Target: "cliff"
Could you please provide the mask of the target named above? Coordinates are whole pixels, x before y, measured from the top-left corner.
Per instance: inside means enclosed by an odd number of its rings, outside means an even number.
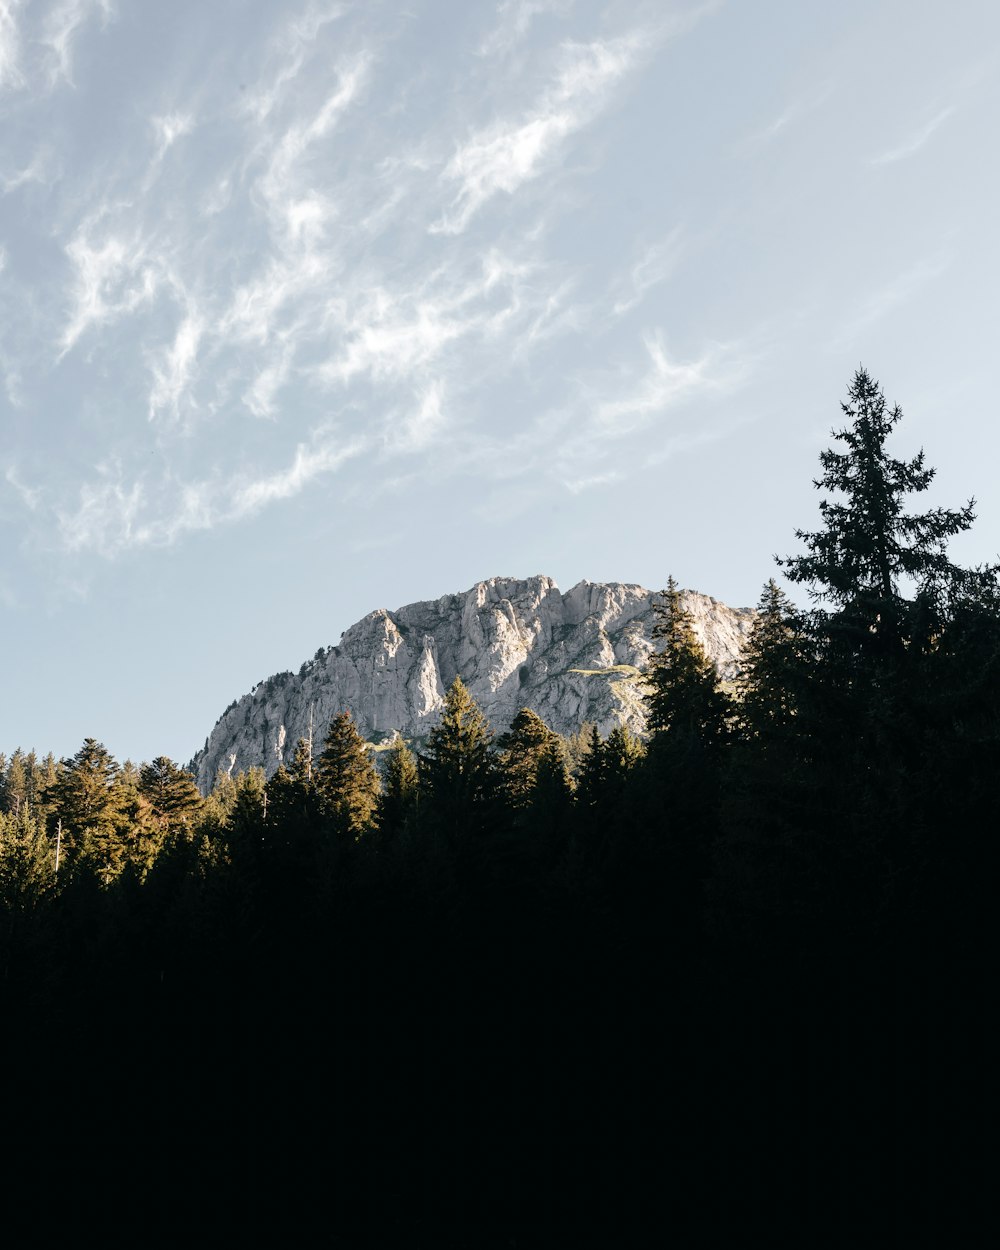
[[[289,762],[298,738],[308,736],[311,720],[318,752],[331,718],[344,709],[350,710],[363,737],[378,742],[398,732],[408,739],[424,737],[438,716],[446,689],[458,674],[498,732],[505,730],[521,706],[532,707],[557,733],[571,734],[585,721],[595,721],[603,734],[620,722],[641,733],[645,725],[641,696],[641,672],[652,649],[655,592],[630,584],[581,582],[563,594],[551,578],[539,575],[528,579],[490,578],[465,592],[388,611],[379,608],[346,630],[338,646],[323,648],[295,674],[285,672],[263,682],[226,709],[192,763],[200,787],[207,792],[220,768],[241,770],[259,764],[270,775],[282,761]],[[686,590],[683,600],[694,617],[696,633],[724,679],[733,677],[740,647],[754,615],[749,609],[733,609],[705,595]]]

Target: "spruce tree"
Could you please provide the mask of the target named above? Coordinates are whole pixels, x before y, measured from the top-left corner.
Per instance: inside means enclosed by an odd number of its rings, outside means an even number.
[[[596,725],[590,724],[585,750],[581,757],[577,779],[576,796],[577,805],[586,816],[596,811],[601,804],[605,789],[607,766],[602,740]]]
[[[368,747],[360,736],[350,712],[342,712],[332,719],[323,750],[316,765],[315,776],[321,801],[339,833],[354,841],[371,827],[378,803],[379,779]]]
[[[715,668],[696,637],[693,616],[684,605],[682,593],[671,576],[660,600],[653,604],[656,618],[652,633],[655,641],[662,644],[650,657],[646,674],[649,690],[647,697],[647,725],[656,738],[682,737],[703,745],[719,743],[727,730],[728,701],[721,688]]]
[[[796,686],[801,680],[801,642],[794,610],[786,594],[772,578],[767,583],[759,599],[754,620],[742,649],[736,686],[738,723],[741,734],[763,748],[785,737],[793,726],[796,710]]]
[[[89,737],[74,757],[63,760],[53,793],[54,809],[49,822],[62,821],[63,855],[91,868],[105,884],[115,877],[124,865],[127,850],[122,837],[122,795],[117,785],[119,766],[105,747]]]
[[[425,749],[418,757],[418,772],[428,814],[449,837],[483,829],[492,816],[492,806],[496,798],[497,776],[492,749],[492,733],[482,713],[460,678],[456,677],[447,693],[440,721],[429,733]]]
[[[551,743],[556,742],[556,736],[536,713],[528,708],[522,708],[515,717],[508,732],[500,737],[497,743],[505,800],[514,811],[530,808],[542,760]]]
[[[402,832],[415,810],[418,798],[418,773],[416,759],[401,736],[397,736],[388,752],[382,778],[382,789],[378,806],[378,827],[383,840],[389,840]]]
[[[818,490],[835,492],[835,498],[822,498],[819,505],[823,528],[817,531],[795,530],[796,537],[806,545],[806,553],[777,559],[789,580],[806,585],[813,602],[832,605],[832,611],[818,614],[817,626],[833,644],[860,659],[897,656],[911,637],[914,621],[913,606],[919,601],[921,613],[967,586],[970,576],[951,563],[946,552],[948,539],[969,529],[975,519],[973,499],[960,509],[935,508],[921,513],[904,510],[909,496],[927,491],[936,473],[926,466],[923,450],[907,461],[891,457],[885,444],[903,415],[898,405],[889,410],[880,385],[861,367],[850,384],[847,402],[840,405],[850,424],[832,433],[845,450],[826,449],[819,454],[823,472],[813,483]]]
[[[150,805],[155,819],[165,836],[172,832],[192,829],[196,823],[204,801],[191,775],[167,757],[161,756],[154,759],[151,763],[143,764],[139,771],[139,791]]]
[[[18,813],[0,814],[0,906],[13,918],[13,914],[29,912],[38,906],[54,885],[54,849],[47,836],[43,824],[22,805]]]

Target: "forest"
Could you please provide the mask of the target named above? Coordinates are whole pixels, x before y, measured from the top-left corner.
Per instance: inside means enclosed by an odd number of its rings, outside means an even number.
[[[889,444],[903,415],[864,368],[850,382],[841,425],[820,460],[818,529],[793,531],[799,551],[776,560],[783,579],[805,590],[806,607],[767,580],[736,683],[724,687],[699,644],[672,577],[658,600],[655,651],[645,678],[649,733],[555,735],[529,707],[496,736],[458,678],[428,738],[372,754],[346,710],[267,782],[259,769],[220,777],[207,797],[171,759],[121,766],[92,738],[67,760],[17,751],[0,766],[0,997],[8,1047],[8,1119],[36,1162],[54,1148],[47,1126],[59,1123],[58,1156],[117,1187],[125,1173],[89,1158],[91,1141],[130,1143],[122,1166],[151,1203],[164,1174],[149,1160],[170,1155],[172,1207],[209,1192],[225,1207],[219,1169],[233,1168],[257,1195],[227,1215],[230,1230],[272,1227],[297,1240],[321,1209],[333,1244],[440,1245],[628,1244],[651,1229],[682,1244],[709,1244],[725,1230],[823,1231],[886,1244],[910,1219],[952,1225],[988,1193],[985,1157],[975,1139],[990,981],[1000,752],[1000,568],[955,566],[947,544],[974,523],[974,506],[917,508],[934,477],[922,453],[896,460]]]

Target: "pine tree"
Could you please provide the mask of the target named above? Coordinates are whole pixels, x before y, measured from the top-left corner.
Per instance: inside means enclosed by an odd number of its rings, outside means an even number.
[[[599,808],[605,791],[607,771],[607,764],[603,748],[603,743],[596,725],[591,723],[585,750],[581,758],[577,779],[576,796],[577,805],[585,814],[594,812]]]
[[[879,383],[860,367],[849,386],[848,401],[840,405],[850,424],[832,434],[846,449],[821,451],[822,475],[813,482],[817,489],[835,492],[837,499],[822,498],[819,505],[823,528],[817,531],[794,531],[807,548],[806,553],[777,560],[791,581],[806,584],[813,602],[832,604],[832,613],[819,613],[816,625],[834,645],[859,659],[897,656],[912,637],[915,602],[923,614],[967,585],[970,577],[950,562],[945,551],[948,539],[970,528],[974,520],[974,499],[958,510],[937,508],[921,513],[905,512],[907,497],[928,490],[936,471],[926,467],[923,450],[907,461],[890,457],[885,444],[903,415],[898,405],[889,410]],[[905,590],[915,592],[911,601],[904,597]]]
[[[496,795],[497,777],[492,750],[492,733],[483,715],[460,678],[456,677],[447,693],[440,721],[429,733],[425,750],[418,756],[418,772],[428,811],[448,836],[460,836],[464,833],[482,829],[489,820]]]
[[[122,795],[117,785],[119,766],[104,745],[88,737],[74,757],[62,761],[60,772],[53,790],[53,811],[48,820],[62,820],[63,852],[67,859],[88,866],[106,883],[113,879],[125,864],[126,848],[121,836],[122,812]]]
[[[315,774],[321,801],[340,833],[354,841],[371,827],[377,807],[379,791],[379,780],[369,749],[359,734],[349,712],[342,712],[332,719],[323,750],[316,765]]]
[[[736,687],[739,728],[744,737],[764,747],[785,737],[793,725],[796,713],[796,687],[801,681],[802,656],[796,616],[786,594],[772,578],[767,583],[758,602],[755,618],[742,650]]]
[[[22,805],[18,813],[0,814],[0,907],[9,913],[20,913],[32,911],[54,886],[54,853],[42,823]]]
[[[378,827],[383,840],[390,839],[402,832],[415,810],[418,799],[418,773],[416,759],[401,736],[397,736],[388,752],[382,779],[382,792],[379,799],[378,812]]]
[[[280,765],[267,784],[267,836],[271,852],[286,863],[292,870],[311,871],[323,821],[322,801],[307,740],[299,738],[290,768]]]
[[[574,790],[565,749],[559,736],[552,733],[539,758],[531,801],[531,814],[544,830],[559,831],[570,823]]]
[[[509,806],[515,811],[530,808],[542,760],[551,744],[556,741],[556,736],[536,713],[528,708],[522,708],[513,719],[509,731],[498,740],[500,770],[502,775],[504,795]]]
[[[647,696],[648,728],[658,738],[681,736],[703,745],[718,743],[727,731],[728,701],[721,688],[714,665],[705,653],[694,632],[694,618],[684,605],[682,593],[671,576],[660,602],[653,604],[656,617],[652,636],[663,645],[650,656],[647,672],[649,691]]]
[[[167,757],[161,756],[154,759],[151,763],[143,764],[139,771],[139,791],[147,801],[164,836],[177,831],[190,831],[197,822],[203,803],[202,797],[191,775]]]

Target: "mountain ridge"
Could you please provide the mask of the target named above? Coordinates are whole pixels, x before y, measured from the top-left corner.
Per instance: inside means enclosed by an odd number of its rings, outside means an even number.
[[[523,705],[531,707],[558,733],[572,733],[585,721],[594,721],[603,734],[619,723],[640,734],[646,728],[639,683],[653,645],[654,603],[661,595],[633,583],[581,581],[564,593],[550,576],[538,574],[528,578],[491,577],[466,590],[390,610],[378,607],[344,631],[337,646],[321,647],[296,673],[279,673],[259,683],[225,710],[190,765],[203,792],[210,789],[220,768],[230,772],[260,765],[268,776],[291,759],[298,738],[313,735],[314,750],[319,750],[332,716],[350,710],[364,739],[379,742],[400,733],[408,739],[423,737],[437,721],[448,685],[460,675],[497,733],[503,731]],[[755,613],[749,608],[734,609],[700,592],[683,591],[683,600],[694,619],[695,631],[723,679],[733,677],[740,648]]]

